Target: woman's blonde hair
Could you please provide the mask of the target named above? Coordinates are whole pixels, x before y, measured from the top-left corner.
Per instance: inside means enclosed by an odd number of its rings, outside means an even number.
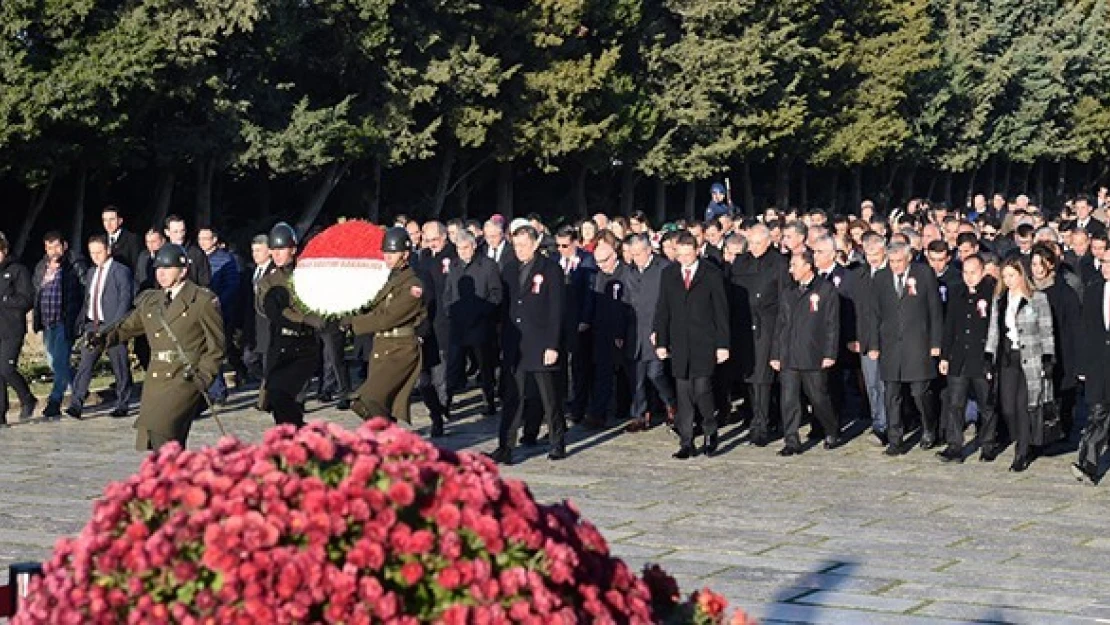
[[[1002,280],[1002,274],[1006,268],[1012,268],[1020,275],[1022,284],[1023,292],[1021,295],[1031,299],[1035,290],[1025,266],[1020,257],[1015,256],[1007,259],[1003,262],[1000,271],[1000,276],[996,288],[996,295],[999,296],[1007,291],[1004,278]]]

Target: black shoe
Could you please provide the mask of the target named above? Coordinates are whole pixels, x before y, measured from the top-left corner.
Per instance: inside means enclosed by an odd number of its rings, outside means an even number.
[[[434,423],[431,428],[430,436],[433,438],[437,438],[445,436],[443,424],[439,423]]]
[[[894,443],[889,443],[884,452],[885,456],[896,457],[902,455],[903,453],[901,446]]]
[[[824,447],[825,450],[832,450],[840,446],[841,444],[839,437],[833,436],[829,436],[825,438]]]
[[[950,446],[944,449],[944,450],[937,452],[936,456],[942,461],[940,462],[949,463],[954,462],[959,463],[963,463],[963,455],[961,449]]]
[[[113,410],[109,413],[111,417],[116,418],[122,418],[128,416],[128,412],[127,408],[120,407]]]
[[[596,430],[603,430],[606,426],[606,422],[604,417],[588,417],[583,424],[587,429]]]
[[[534,447],[538,445],[538,440],[535,438],[528,437],[530,438],[522,438],[520,441],[521,445],[528,447]]]
[[[690,446],[683,446],[676,452],[672,456],[672,458],[683,460],[691,458],[696,455],[695,449]]]
[[[777,455],[781,457],[788,457],[798,455],[802,453],[801,449],[790,445],[787,445],[777,452]]]
[[[923,436],[920,442],[919,447],[923,450],[930,450],[936,447],[936,441],[930,436]]]
[[[317,395],[317,401],[321,403],[330,403],[334,400],[334,396],[330,393],[321,393]]]
[[[706,437],[704,444],[704,449],[703,451],[706,456],[712,456],[717,453],[719,446],[719,437],[715,432],[713,435]]]
[[[889,440],[887,434],[884,432],[876,431],[872,431],[871,435],[870,440],[874,445],[881,447],[889,447]]]
[[[42,417],[47,420],[52,420],[59,419],[62,414],[59,403],[48,402],[42,414]]]
[[[1009,469],[1010,472],[1020,473],[1025,471],[1030,465],[1030,460],[1026,458],[1020,456],[1015,458],[1012,464]]]
[[[748,445],[761,448],[765,447],[770,443],[766,436],[759,436],[754,436],[749,439]]]
[[[21,422],[27,420],[33,417],[34,411],[38,405],[38,400],[33,398],[30,402],[22,404],[20,415]]]
[[[488,455],[488,457],[498,464],[509,465],[513,464],[512,452],[509,448],[500,447]]]
[[[344,398],[337,401],[336,408],[340,410],[346,411],[351,409],[351,400],[347,399],[348,398]]]
[[[82,412],[81,408],[74,406],[70,406],[65,409],[65,414],[75,419],[81,420],[82,416]]]
[[[1071,466],[1071,471],[1073,475],[1078,481],[1083,482],[1091,486],[1095,486],[1098,484],[1097,469],[1096,467],[1089,466],[1084,467],[1077,463],[1073,463]]]
[[[558,461],[567,458],[568,454],[564,448],[555,448],[550,451],[548,455],[548,459],[552,461]]]

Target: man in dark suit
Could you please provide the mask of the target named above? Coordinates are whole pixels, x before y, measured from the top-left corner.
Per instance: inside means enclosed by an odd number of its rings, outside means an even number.
[[[165,233],[168,241],[180,246],[186,250],[189,265],[187,275],[189,279],[199,286],[208,287],[211,281],[211,269],[207,255],[197,244],[188,242],[187,237],[188,233],[184,219],[177,215],[169,215],[165,221]]]
[[[454,244],[449,241],[446,226],[439,221],[429,221],[422,226],[422,238],[426,248],[423,252],[416,273],[424,281],[425,287],[423,297],[427,305],[428,323],[431,331],[423,343],[422,371],[417,386],[432,418],[432,436],[441,436],[444,422],[450,419],[451,396],[448,389],[447,376],[448,353],[450,345],[450,323],[444,303],[444,293],[449,272],[458,259]]]
[[[592,375],[592,337],[590,322],[593,316],[594,300],[593,286],[597,268],[593,255],[579,246],[578,234],[573,226],[568,225],[561,228],[556,235],[559,265],[563,272],[565,289],[563,338],[565,342],[560,377],[564,395],[567,399],[566,409],[572,421],[579,422],[584,418],[589,396],[590,379]]]
[[[8,392],[9,386],[15,391],[21,402],[21,420],[31,418],[38,402],[17,367],[27,329],[26,315],[35,305],[35,289],[32,285],[31,274],[24,265],[14,262],[9,253],[9,244],[5,235],[0,231],[0,394],[0,428],[7,428],[6,414],[8,407]]]
[[[257,299],[260,281],[275,268],[270,256],[267,233],[260,233],[253,238],[251,244],[252,265],[249,280],[244,281],[248,291],[244,296],[244,327],[244,361],[252,377],[259,379],[263,377],[270,336],[268,322],[265,316],[258,312]]]
[[[613,398],[615,385],[627,377],[628,362],[625,356],[625,342],[632,319],[628,278],[629,268],[621,262],[619,250],[607,240],[601,238],[595,247],[594,256],[599,268],[593,287],[595,299],[592,318],[590,322],[593,334],[593,357],[594,375],[587,421],[588,426],[599,428],[605,426],[610,403]],[[617,394],[616,415],[628,415],[630,397],[626,390]]]
[[[496,326],[503,299],[502,279],[496,261],[477,253],[477,242],[470,232],[462,229],[456,237],[457,260],[452,264],[446,282],[442,305],[449,321],[449,334],[451,342],[447,350],[447,382],[449,395],[464,390],[466,385],[466,355],[468,350],[473,350],[478,360],[479,378],[485,402],[484,415],[491,416],[495,411]]]
[[[775,332],[780,293],[788,284],[787,262],[783,256],[773,249],[768,227],[756,223],[748,231],[748,252],[738,257],[731,266],[730,282],[737,291],[733,301],[737,304],[732,313],[736,318],[734,325],[742,334],[733,338],[734,350],[731,357],[738,359],[739,372],[747,385],[747,396],[752,412],[750,442],[757,446],[764,446],[769,442],[771,394],[776,373],[769,366],[771,345]]]
[[[1102,279],[1101,268],[1103,255],[1110,246],[1110,239],[1105,232],[1100,235],[1089,235],[1089,249],[1087,253],[1079,257],[1079,275],[1084,285],[1098,284]]]
[[[910,263],[911,249],[907,244],[895,242],[888,247],[888,266],[874,275],[872,291],[870,357],[879,360],[880,375],[885,385],[888,443],[886,454],[893,456],[904,453],[903,445],[902,387],[908,385],[922,420],[921,448],[930,449],[936,444],[938,419],[935,401],[929,391],[931,381],[937,376],[933,358],[940,355],[943,321],[938,287],[932,270],[928,266]]]
[[[502,225],[490,219],[483,226],[483,242],[480,250],[482,254],[496,262],[499,270],[503,270],[507,264],[516,259],[513,247],[506,238]]]
[[[947,446],[936,455],[944,462],[962,462],[965,418],[969,390],[974,393],[979,411],[978,427],[981,461],[992,461],[1000,451],[996,439],[997,420],[983,358],[996,281],[986,274],[982,257],[976,254],[965,258],[963,265],[963,282],[953,285],[948,312],[945,320],[939,367],[939,372],[947,377],[948,400],[942,414],[942,430]]]
[[[790,274],[797,285],[782,291],[774,340],[772,345],[769,364],[780,376],[784,439],[785,445],[778,455],[789,456],[800,454],[802,449],[798,433],[802,419],[801,395],[803,391],[813,407],[813,412],[825,435],[825,449],[832,449],[839,445],[839,425],[828,390],[826,371],[832,368],[839,352],[840,310],[840,297],[831,282],[816,277],[813,252],[806,250],[790,259]]]
[[[625,355],[628,359],[629,384],[633,397],[630,409],[631,421],[628,426],[628,431],[642,431],[650,428],[650,418],[648,396],[648,383],[654,387],[665,407],[668,422],[673,423],[677,405],[673,384],[655,350],[655,319],[663,270],[672,263],[666,259],[653,253],[649,238],[645,235],[632,235],[627,245],[630,251],[633,263],[628,272],[629,303],[631,316],[625,341]]]
[[[1110,253],[1104,252],[1101,258],[1102,281],[1088,286],[1085,291],[1080,334],[1086,338],[1081,343],[1078,371],[1080,379],[1085,383],[1085,395],[1089,410],[1088,423],[1079,446],[1078,458],[1071,468],[1073,475],[1078,479],[1093,485],[1098,483],[1100,477],[1098,473],[1101,456],[1105,453],[1110,435],[1110,365],[1110,306]]]
[[[716,453],[718,444],[712,379],[716,366],[728,360],[730,344],[727,294],[721,272],[712,263],[698,257],[696,239],[687,233],[676,239],[677,263],[664,269],[655,321],[656,353],[661,360],[670,359],[678,397],[677,428],[681,447],[673,456],[678,459],[686,459],[698,454],[693,442],[695,411],[700,412],[705,436],[703,451],[708,455]]]
[[[86,297],[81,318],[85,320],[84,332],[96,334],[105,333],[123,320],[131,310],[136,293],[131,269],[113,259],[106,238],[102,235],[96,235],[90,238],[88,245],[89,255],[95,265],[88,272]],[[73,394],[66,414],[77,419],[81,419],[83,406],[88,395],[94,367],[104,352],[103,345],[94,345],[87,341],[81,350],[81,360],[73,382]],[[116,406],[110,413],[112,417],[127,417],[131,385],[131,376],[126,344],[119,344],[107,349],[116,384],[117,401]]]
[[[846,398],[849,389],[859,389],[860,353],[857,312],[861,300],[866,299],[860,287],[857,274],[836,262],[836,244],[832,237],[825,235],[816,239],[813,244],[813,254],[817,276],[832,285],[838,296],[839,304],[839,342],[835,365],[827,370],[829,394],[836,414],[841,417],[846,411]],[[863,401],[861,397],[857,407],[862,408]]]
[[[566,423],[556,377],[559,367],[564,308],[563,274],[557,262],[539,254],[540,234],[530,225],[517,228],[513,233],[513,246],[518,260],[506,268],[508,305],[503,334],[503,377],[506,383],[499,435],[499,446],[490,456],[498,463],[511,464],[525,408],[524,393],[529,381],[534,382],[542,404],[550,440],[549,458],[557,461],[566,457],[565,437]]]
[[[134,276],[141,251],[139,239],[136,234],[123,228],[123,216],[117,206],[109,205],[102,209],[102,221],[112,257],[117,261],[131,269]]]
[[[1092,235],[1099,234],[1107,234],[1107,225],[1092,216],[1094,209],[1088,196],[1079,196],[1074,200],[1073,205],[1076,215],[1076,219],[1073,227],[1085,230]]]

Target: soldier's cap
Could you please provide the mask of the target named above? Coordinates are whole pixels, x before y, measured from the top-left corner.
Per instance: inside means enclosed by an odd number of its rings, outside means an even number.
[[[268,238],[268,247],[272,249],[282,249],[297,247],[297,236],[295,231],[290,225],[285,222],[279,222],[270,230]]]
[[[713,183],[711,187],[711,193],[717,193],[724,194],[726,193],[726,189],[724,185],[720,183]]]
[[[182,246],[171,243],[165,243],[157,252],[154,259],[153,264],[155,268],[185,268],[188,264],[188,258],[186,252]]]

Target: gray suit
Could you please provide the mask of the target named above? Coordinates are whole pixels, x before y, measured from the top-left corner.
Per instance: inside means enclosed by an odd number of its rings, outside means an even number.
[[[84,332],[104,332],[121,322],[127,315],[133,306],[136,290],[131,270],[121,262],[111,261],[102,275],[98,276],[99,267],[91,267],[87,273],[85,299],[80,319],[84,320]],[[80,411],[87,397],[94,367],[105,350],[99,347],[93,348],[83,345],[81,349],[81,361],[73,381],[73,394],[71,400],[71,408]],[[116,408],[126,410],[130,396],[131,386],[131,376],[126,343],[106,349],[116,382],[117,401]],[[95,300],[95,289],[103,284],[99,301]]]

